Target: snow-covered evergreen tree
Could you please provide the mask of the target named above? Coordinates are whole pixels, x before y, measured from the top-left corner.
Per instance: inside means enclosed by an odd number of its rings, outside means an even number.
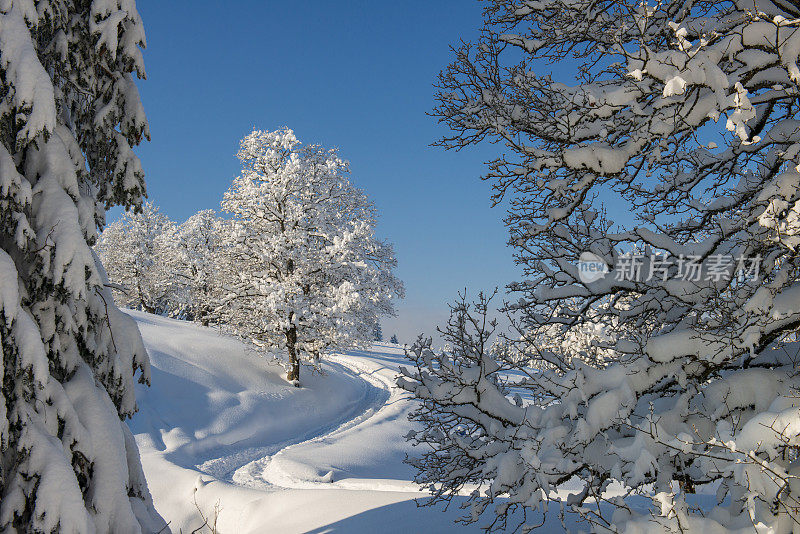
[[[393,334],[390,339],[390,343],[395,344],[399,344],[399,342],[396,334]]]
[[[375,238],[376,212],[363,192],[353,186],[347,178],[348,166],[335,152],[316,145],[301,145],[291,130],[283,129],[272,132],[254,131],[242,140],[238,155],[244,169],[225,194],[222,207],[233,216],[229,243],[226,248],[225,289],[228,294],[220,309],[221,320],[238,333],[264,348],[289,353],[289,381],[299,381],[300,361],[315,361],[326,352],[368,344],[372,339],[374,326],[380,315],[394,315],[394,300],[403,296],[403,286],[393,273],[396,262],[391,245]]]
[[[118,303],[123,306],[158,314],[181,315],[186,305],[185,289],[187,280],[178,274],[184,263],[183,258],[179,256],[178,237],[175,225],[153,203],[145,202],[139,211],[127,211],[119,220],[109,224],[101,234],[96,247],[97,252],[106,270]]]
[[[179,256],[175,263],[179,266],[179,275],[186,289],[186,301],[188,317],[206,326],[211,322],[214,310],[218,304],[222,294],[220,260],[223,253],[223,239],[227,226],[225,222],[217,216],[214,210],[204,210],[195,214],[178,227],[176,235],[177,243],[176,251]]]
[[[382,342],[383,340],[383,335],[382,328],[379,320],[375,323],[374,332],[374,341],[378,342]]]
[[[124,419],[135,412],[134,380],[149,381],[149,361],[135,322],[115,308],[102,267],[91,248],[109,205],[133,206],[140,203],[144,188],[142,168],[131,148],[150,134],[131,72],[145,76],[141,49],[145,44],[144,30],[133,0],[97,0],[90,2],[14,0],[0,3],[0,221],[3,237],[0,247],[0,340],[2,346],[0,408],[0,532],[155,532],[165,525],[154,510],[141,467],[137,447]]]
[[[453,351],[437,355],[422,343],[411,350],[418,369],[407,370],[400,384],[425,401],[416,418],[427,427],[415,437],[432,450],[418,461],[422,477],[442,499],[473,482],[484,486],[472,495],[472,521],[497,497],[508,497],[497,509],[501,527],[509,509],[540,507],[558,486],[572,479],[583,485],[565,504],[602,531],[797,532],[800,521],[800,409],[798,402],[797,346],[786,342],[800,325],[800,159],[799,94],[800,7],[782,0],[641,2],[572,0],[495,0],[486,6],[486,25],[478,43],[459,48],[455,61],[440,77],[437,114],[455,132],[441,144],[456,148],[493,138],[509,150],[489,167],[498,200],[508,201],[511,241],[528,280],[512,286],[519,298],[508,305],[532,354],[549,364],[533,370],[527,359],[492,353],[466,337]],[[593,505],[616,479],[627,489],[653,496],[653,513],[642,515],[620,498]],[[574,336],[608,353],[593,365],[554,338]],[[599,206],[601,198],[632,210],[616,226]],[[692,506],[692,492],[716,491],[718,507]],[[559,65],[558,80],[542,73],[548,64]],[[514,400],[508,393],[512,387],[527,398]],[[609,269],[583,271],[586,262]],[[551,339],[537,346],[538,333]]]

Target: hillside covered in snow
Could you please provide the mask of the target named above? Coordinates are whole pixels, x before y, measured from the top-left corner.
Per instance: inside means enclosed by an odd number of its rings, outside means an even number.
[[[127,311],[139,324],[152,364],[152,386],[137,388],[139,411],[131,423],[156,507],[174,532],[188,532],[202,525],[201,513],[212,521],[218,509],[217,528],[220,533],[275,532],[480,532],[480,523],[468,526],[453,523],[464,513],[455,503],[443,514],[441,508],[417,507],[415,500],[425,496],[412,481],[413,469],[403,462],[405,455],[416,453],[404,438],[411,428],[407,416],[416,403],[393,385],[400,365],[407,365],[401,347],[378,343],[371,350],[330,357],[323,365],[324,374],[307,374],[303,388],[295,388],[285,380],[283,366],[252,351],[248,346],[213,329],[140,312]],[[564,530],[555,512],[548,517],[555,532]]]

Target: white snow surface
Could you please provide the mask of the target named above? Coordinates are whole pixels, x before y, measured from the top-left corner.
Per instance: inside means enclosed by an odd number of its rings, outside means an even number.
[[[455,501],[446,512],[441,506],[418,508],[414,500],[426,497],[412,481],[413,468],[402,462],[406,454],[416,453],[404,437],[412,427],[406,416],[416,403],[393,384],[400,365],[408,365],[399,346],[377,342],[372,350],[332,356],[322,366],[325,375],[313,374],[307,368],[301,378],[303,388],[295,388],[285,380],[282,365],[260,355],[241,342],[210,328],[140,312],[127,311],[138,323],[152,362],[152,387],[137,386],[138,412],[131,423],[155,506],[174,532],[189,532],[202,524],[198,510],[211,517],[218,504],[217,528],[220,533],[367,532],[477,532],[490,518],[467,527],[453,522],[464,514]],[[543,533],[564,531],[556,513],[549,513]]]

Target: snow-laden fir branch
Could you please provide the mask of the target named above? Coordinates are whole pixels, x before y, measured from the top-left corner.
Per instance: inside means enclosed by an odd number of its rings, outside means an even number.
[[[91,2],[13,0],[0,3],[0,199],[0,342],[2,346],[0,405],[0,532],[157,532],[165,526],[155,510],[143,474],[136,443],[124,419],[135,413],[134,382],[149,382],[149,360],[134,320],[115,308],[103,268],[91,248],[108,206],[139,207],[144,191],[143,170],[131,148],[150,135],[132,73],[144,78],[142,51],[146,38],[134,0],[95,0]]]

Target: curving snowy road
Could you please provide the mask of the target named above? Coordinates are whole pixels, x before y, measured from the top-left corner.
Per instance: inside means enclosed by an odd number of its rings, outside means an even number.
[[[245,345],[208,328],[138,312],[129,312],[138,322],[152,361],[152,386],[137,389],[140,410],[131,423],[157,510],[169,521],[172,532],[191,531],[203,524],[199,515],[216,516],[218,533],[364,532],[481,532],[479,524],[466,527],[452,522],[464,513],[454,505],[444,514],[440,508],[418,508],[413,500],[424,496],[412,481],[413,469],[403,462],[406,455],[415,453],[404,437],[412,427],[406,416],[416,403],[394,386],[394,379],[404,360],[400,347],[377,343],[372,350],[333,356],[323,365],[323,375],[306,372],[300,389],[285,382],[280,364],[249,351]],[[553,531],[562,531],[560,523],[553,517]]]

